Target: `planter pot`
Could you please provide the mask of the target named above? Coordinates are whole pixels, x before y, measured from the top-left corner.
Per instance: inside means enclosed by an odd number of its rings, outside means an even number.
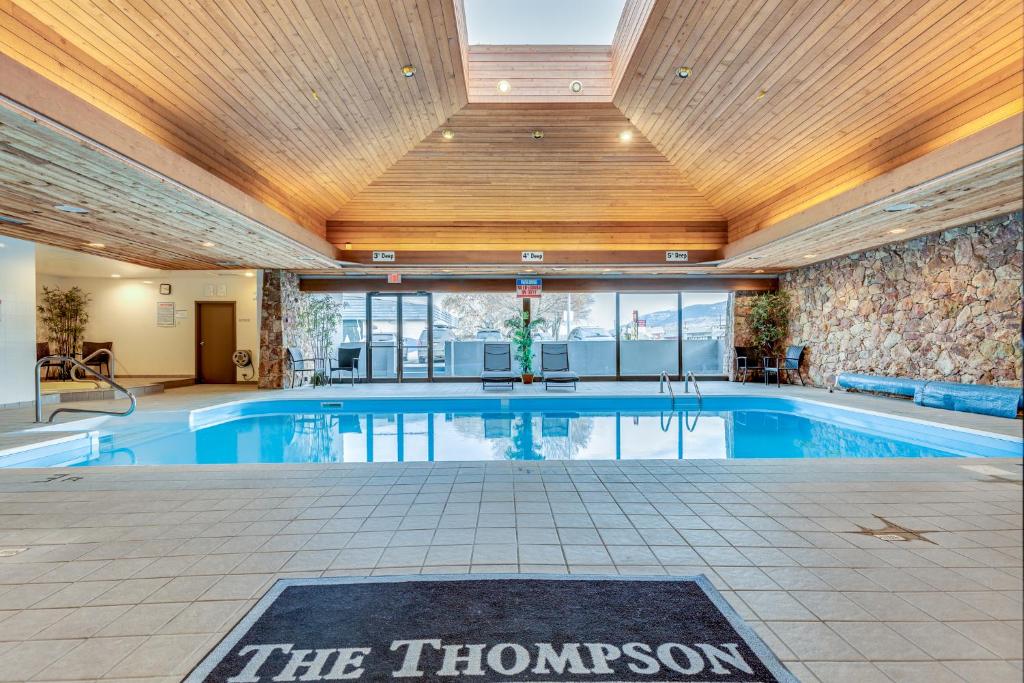
[[[523,383],[528,385],[533,383],[534,379],[534,375],[527,373],[522,374],[522,379]]]

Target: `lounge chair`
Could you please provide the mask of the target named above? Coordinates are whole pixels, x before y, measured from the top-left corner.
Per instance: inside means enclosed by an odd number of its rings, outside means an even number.
[[[780,363],[778,358],[766,357],[763,360],[763,365],[764,381],[767,386],[770,374],[774,374],[776,378],[777,387],[781,385],[781,373],[787,373],[790,377],[795,372],[801,386],[804,385],[800,371],[800,367],[805,347],[797,345],[792,345],[787,348],[786,354]]]
[[[42,379],[49,379],[51,370],[56,369],[59,377],[64,369],[64,363],[60,361],[55,361],[51,360],[42,364],[41,369]],[[37,361],[38,361],[52,354],[50,352],[49,342],[37,342]]]
[[[564,343],[541,344],[541,371],[546,390],[553,384],[567,385],[571,384],[573,389],[576,390],[576,385],[579,380],[579,375],[569,369],[568,344]]]
[[[339,347],[338,352],[337,363],[331,362],[329,370],[329,377],[332,382],[336,374],[340,372],[349,372],[353,387],[359,372],[358,367],[361,348],[343,348]]]
[[[304,375],[312,376],[315,371],[315,360],[304,358],[301,349],[297,347],[287,347],[287,354],[291,367],[291,386],[293,389],[296,385],[296,379],[301,380]]]
[[[112,351],[113,342],[95,342],[83,341],[82,346],[81,357],[87,366],[94,367],[102,374],[110,376],[110,355],[106,354],[102,354],[90,360],[86,360],[93,354],[102,349]]]
[[[507,385],[509,389],[514,390],[514,383],[520,376],[512,371],[511,362],[511,352],[510,345],[506,343],[485,343],[483,353],[483,371],[480,376],[483,391],[487,389],[489,385]]]

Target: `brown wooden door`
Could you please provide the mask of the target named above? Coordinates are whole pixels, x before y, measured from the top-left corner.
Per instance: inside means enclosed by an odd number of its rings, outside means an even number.
[[[236,371],[232,357],[236,347],[235,302],[196,302],[196,383],[231,384],[236,383]]]

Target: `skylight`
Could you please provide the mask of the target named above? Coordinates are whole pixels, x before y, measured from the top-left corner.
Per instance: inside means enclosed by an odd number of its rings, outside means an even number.
[[[473,45],[611,45],[626,0],[465,0],[465,8],[468,44]]]

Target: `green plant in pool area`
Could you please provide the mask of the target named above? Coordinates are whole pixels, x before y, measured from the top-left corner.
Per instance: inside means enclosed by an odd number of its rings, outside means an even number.
[[[510,318],[504,323],[507,332],[511,340],[516,360],[522,369],[524,377],[532,377],[533,357],[533,339],[536,328],[545,326],[545,321],[541,318],[530,319],[528,314],[524,311],[521,315]]]
[[[301,301],[297,316],[297,326],[314,358],[324,362],[329,358],[335,336],[342,322],[342,303],[331,296],[306,296]],[[319,368],[310,381],[315,385],[327,384],[326,374]]]
[[[775,354],[779,349],[780,342],[786,338],[788,331],[791,300],[787,292],[782,291],[761,294],[754,297],[748,317],[748,325],[752,333],[754,343],[767,355]]]
[[[47,332],[47,339],[51,346],[51,353],[73,357],[78,351],[89,317],[87,308],[92,296],[76,286],[66,290],[58,286],[53,288],[43,285],[41,302],[37,307],[40,322]]]

